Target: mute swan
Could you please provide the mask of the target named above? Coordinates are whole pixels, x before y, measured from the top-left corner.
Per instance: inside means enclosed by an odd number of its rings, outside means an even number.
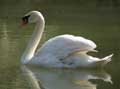
[[[21,58],[21,63],[24,64],[34,64],[49,67],[66,68],[86,67],[90,67],[103,66],[109,62],[110,60],[111,62],[111,56],[112,58],[113,54],[110,55],[100,59],[100,58],[93,57],[87,54],[87,52],[91,51],[95,51],[94,49],[96,48],[96,44],[92,41],[79,36],[68,35],[68,34],[57,36],[53,38],[52,38],[43,44],[41,48],[36,52],[35,52],[41,38],[44,30],[45,22],[43,15],[38,11],[32,11],[28,13],[22,18],[22,24],[25,25],[28,23],[34,23],[36,24],[34,34],[33,32],[32,37],[28,44],[27,48],[26,49]]]

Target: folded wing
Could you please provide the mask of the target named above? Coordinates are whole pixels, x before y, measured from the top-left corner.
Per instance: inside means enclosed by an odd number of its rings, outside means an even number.
[[[39,52],[45,54],[49,54],[53,55],[57,57],[65,57],[73,53],[78,52],[86,52],[84,53],[91,51],[92,51],[96,48],[96,44],[92,41],[79,36],[67,35],[59,35],[61,36],[57,36],[53,38],[52,38],[46,42],[45,43],[38,51],[37,54],[39,54]]]

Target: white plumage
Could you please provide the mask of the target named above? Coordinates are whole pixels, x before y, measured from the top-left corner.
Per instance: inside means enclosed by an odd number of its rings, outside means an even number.
[[[95,51],[94,49],[96,48],[96,44],[92,41],[79,36],[68,35],[68,34],[57,36],[53,38],[52,38],[43,44],[41,48],[35,53],[35,51],[39,42],[41,38],[42,33],[43,33],[45,22],[43,17],[41,13],[37,11],[33,11],[24,16],[23,21],[25,24],[26,19],[25,17],[28,17],[28,22],[35,23],[36,23],[36,25],[35,30],[29,43],[21,59],[21,62],[24,64],[28,63],[31,64],[38,64],[43,66],[52,67],[65,67],[69,68],[82,67],[88,67],[103,66],[111,60],[112,55],[106,57],[102,59],[101,59],[87,55],[86,53],[90,51]]]
[[[82,37],[79,37],[71,35],[62,35],[52,38],[46,42],[45,43],[39,50],[36,54],[39,55],[39,53],[42,53],[39,51],[43,50],[41,51],[45,53],[51,53],[49,54],[55,55],[62,58],[63,57],[65,57],[75,52],[86,52],[94,50],[95,47],[96,49],[96,44],[93,42]]]

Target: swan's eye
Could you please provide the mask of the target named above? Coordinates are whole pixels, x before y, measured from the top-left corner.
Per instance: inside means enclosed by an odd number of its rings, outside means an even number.
[[[29,14],[28,16],[24,16],[22,19],[22,24],[25,25],[28,23],[28,20],[30,16]]]

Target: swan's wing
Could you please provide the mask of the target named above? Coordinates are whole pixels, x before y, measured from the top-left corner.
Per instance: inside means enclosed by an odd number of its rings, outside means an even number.
[[[58,57],[65,57],[73,53],[78,52],[83,52],[87,53],[86,52],[94,50],[96,48],[96,44],[92,41],[79,36],[67,35],[59,35],[61,36],[57,36],[51,39],[46,42],[45,43],[38,51],[37,54],[39,54],[39,50],[40,51],[45,54],[45,53],[48,54],[52,54]]]

